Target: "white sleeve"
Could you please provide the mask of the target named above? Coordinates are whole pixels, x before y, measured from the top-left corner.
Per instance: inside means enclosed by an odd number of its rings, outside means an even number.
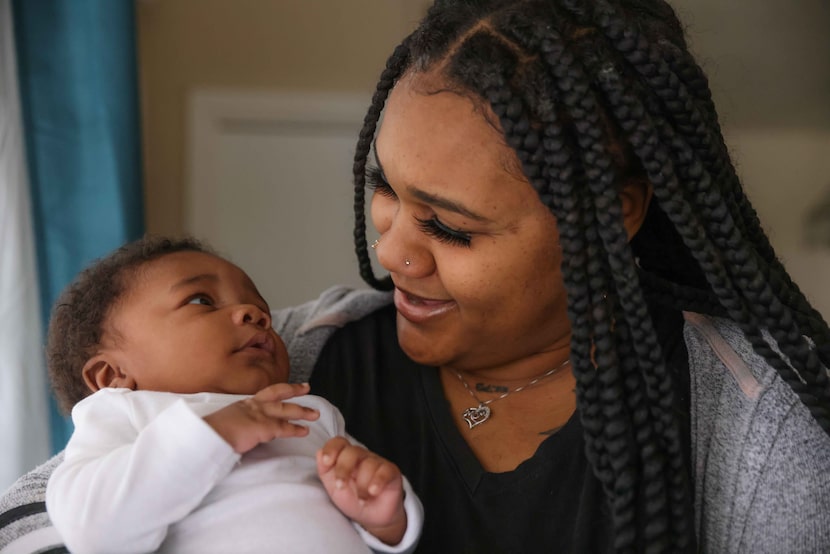
[[[88,552],[144,552],[156,550],[165,537],[169,526],[191,512],[220,479],[228,474],[240,456],[180,399],[165,408],[142,429],[136,429],[130,417],[130,407],[125,395],[106,391],[85,399],[73,411],[74,432],[66,448],[64,461],[53,473],[47,485],[46,502],[49,515],[70,550]]]

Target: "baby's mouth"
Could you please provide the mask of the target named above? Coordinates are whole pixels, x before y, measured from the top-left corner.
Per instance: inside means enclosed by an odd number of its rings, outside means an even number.
[[[268,332],[262,332],[255,335],[242,346],[239,350],[244,350],[250,348],[262,350],[272,355],[275,353],[275,347],[273,339]]]

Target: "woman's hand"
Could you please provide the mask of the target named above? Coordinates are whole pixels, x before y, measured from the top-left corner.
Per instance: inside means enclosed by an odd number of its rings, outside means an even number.
[[[204,417],[204,421],[209,425],[238,453],[242,454],[252,449],[259,444],[277,438],[306,436],[309,432],[307,427],[289,421],[298,420],[315,421],[319,416],[318,410],[283,401],[309,393],[308,383],[300,384],[279,383],[264,388],[251,397],[234,403]]]
[[[395,464],[361,446],[351,444],[345,437],[333,437],[317,453],[318,474],[333,502],[343,513],[386,544],[395,545],[401,541],[406,530],[407,520],[403,502],[404,495],[401,472]]]

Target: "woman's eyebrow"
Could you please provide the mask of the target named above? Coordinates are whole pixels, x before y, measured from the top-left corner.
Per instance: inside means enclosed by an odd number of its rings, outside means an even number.
[[[453,212],[481,223],[492,223],[489,219],[468,209],[465,207],[451,200],[435,195],[414,187],[408,187],[409,193],[419,200],[429,205]]]
[[[491,223],[491,220],[470,210],[457,202],[427,192],[413,186],[408,186],[407,189],[411,194],[419,200],[427,204],[449,211],[453,212],[481,223]],[[382,176],[386,179],[386,175],[377,153],[376,148],[372,148],[376,164]]]

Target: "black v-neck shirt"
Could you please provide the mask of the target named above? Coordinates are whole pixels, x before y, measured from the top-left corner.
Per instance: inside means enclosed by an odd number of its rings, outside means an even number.
[[[348,431],[370,449],[395,462],[410,481],[425,507],[425,524],[418,551],[428,553],[606,552],[610,522],[602,490],[585,459],[580,419],[574,415],[562,429],[542,443],[534,456],[509,473],[487,473],[481,466],[455,426],[441,387],[437,368],[415,364],[400,349],[396,335],[394,306],[382,309],[336,332],[322,351],[311,378],[312,393],[326,397],[344,413]]]
[[[411,482],[425,509],[425,523],[418,553],[601,553],[610,551],[611,533],[610,513],[603,492],[585,457],[582,427],[576,413],[559,432],[545,439],[532,458],[521,463],[515,470],[502,473],[485,472],[454,424],[436,369],[412,362],[398,346],[393,305],[337,330],[319,356],[311,380],[312,393],[326,397],[344,413],[348,432],[372,450],[396,463]]]

